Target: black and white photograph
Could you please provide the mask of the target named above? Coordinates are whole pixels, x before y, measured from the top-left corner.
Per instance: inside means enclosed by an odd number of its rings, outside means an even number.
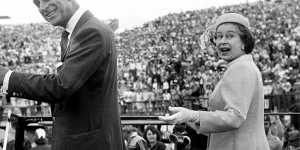
[[[300,0],[112,0],[108,1],[76,0],[2,0],[0,4],[0,150],[300,150]]]

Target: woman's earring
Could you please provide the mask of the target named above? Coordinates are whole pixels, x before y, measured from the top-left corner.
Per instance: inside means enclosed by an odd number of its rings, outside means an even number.
[[[244,46],[243,46],[241,50],[244,51],[245,51]]]

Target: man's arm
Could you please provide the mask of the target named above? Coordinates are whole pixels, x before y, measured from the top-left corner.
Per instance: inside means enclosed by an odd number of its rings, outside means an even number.
[[[10,75],[11,77],[12,71],[10,70],[8,70],[5,74],[3,78],[1,75],[0,80],[1,78],[3,85],[2,83],[1,92],[3,94],[7,94],[8,90],[8,86]],[[3,74],[5,71],[2,71]],[[4,69],[6,69],[5,67]]]
[[[103,37],[99,30],[95,29],[85,29],[78,33],[70,47],[71,48],[62,66],[62,68],[57,75],[52,74],[50,75],[43,75],[23,73],[17,72],[13,72],[9,80],[8,90],[8,94],[11,96],[20,97],[35,100],[39,100],[47,102],[57,102],[61,100],[69,97],[81,87],[96,71],[101,64],[107,56],[107,47],[104,41],[104,38],[110,38],[107,36]],[[105,39],[106,40],[112,40],[110,39]]]

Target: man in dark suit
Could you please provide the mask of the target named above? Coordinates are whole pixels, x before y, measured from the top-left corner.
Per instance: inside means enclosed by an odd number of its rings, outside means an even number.
[[[48,102],[54,105],[53,137],[52,149],[57,150],[95,150],[99,149],[112,150],[123,150],[123,142],[121,132],[117,98],[117,67],[116,51],[114,45],[113,34],[111,30],[97,19],[89,12],[80,7],[76,0],[34,0],[34,4],[38,7],[40,13],[48,22],[55,26],[60,26],[66,29],[62,34],[61,45],[61,57],[62,65],[58,67],[57,74],[47,74],[43,75],[15,72],[0,66],[0,83],[3,83],[2,90],[10,96],[19,97],[39,101]]]

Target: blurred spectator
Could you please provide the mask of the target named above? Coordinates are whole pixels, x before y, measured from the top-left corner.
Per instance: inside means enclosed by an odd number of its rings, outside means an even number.
[[[291,118],[291,123],[289,127],[288,127],[286,132],[287,136],[287,140],[288,144],[287,145],[292,148],[296,148],[294,149],[300,148],[300,116],[298,115],[292,115]],[[295,103],[290,109],[291,112],[300,112],[300,103]]]
[[[130,126],[125,126],[123,129],[123,131],[125,139],[125,144],[127,145],[127,149],[130,150],[148,150],[147,141],[143,138],[141,133],[137,128]]]
[[[46,137],[46,131],[44,129],[40,128],[39,128],[34,132],[36,133],[35,144],[37,145],[30,150],[51,150],[51,145],[48,144],[48,141]]]
[[[150,148],[150,150],[166,150],[166,146],[165,144],[161,142],[161,134],[160,132],[156,127],[152,126],[148,126],[145,130],[143,136],[144,138],[147,142]]]
[[[272,132],[271,134],[271,128],[272,124],[270,118],[270,116],[265,116],[265,120],[264,123],[265,123],[264,125],[267,138],[270,148],[270,150],[282,150],[283,146],[283,143],[278,136],[273,134]]]

